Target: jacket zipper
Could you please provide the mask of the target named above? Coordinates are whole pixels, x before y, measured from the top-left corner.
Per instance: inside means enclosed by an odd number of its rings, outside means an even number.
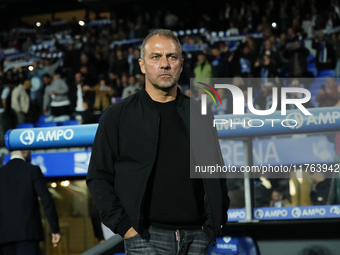
[[[160,122],[160,116],[158,113],[157,133],[156,144],[155,156],[154,159],[152,166],[154,166],[156,160],[158,149],[159,134]],[[146,188],[145,186],[141,202],[139,207],[140,209],[138,216],[138,224],[139,226],[140,222],[143,210],[144,202]],[[152,168],[147,179],[148,181],[151,171],[153,170]],[[147,181],[146,184],[147,186]]]

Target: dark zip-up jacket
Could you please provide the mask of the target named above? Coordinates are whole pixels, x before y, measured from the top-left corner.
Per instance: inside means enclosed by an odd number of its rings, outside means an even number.
[[[99,124],[92,149],[92,153],[87,178],[87,184],[98,208],[102,222],[114,232],[123,236],[131,226],[145,239],[150,238],[146,227],[143,212],[143,200],[148,180],[156,159],[159,131],[160,115],[156,106],[144,88],[141,91],[107,108],[103,115]],[[190,130],[190,119],[198,121],[202,118],[199,107],[190,112],[190,99],[182,94],[178,88],[178,100],[177,109],[185,124],[188,133],[199,136],[195,143],[191,143],[192,150],[198,164],[205,158],[204,162],[212,165],[223,164],[223,160],[220,149],[216,129],[212,128],[213,115],[207,115],[210,119],[209,124],[205,123],[194,129]],[[226,179],[203,179],[205,191],[205,209],[207,213],[207,220],[203,226],[205,232],[213,243],[227,220],[227,213],[229,202]],[[204,153],[199,148],[207,144],[212,145]]]

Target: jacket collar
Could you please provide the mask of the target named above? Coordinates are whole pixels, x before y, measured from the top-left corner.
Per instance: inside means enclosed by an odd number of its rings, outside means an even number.
[[[151,98],[150,96],[145,89],[145,87],[144,85],[140,91],[140,94],[143,101],[152,109],[158,110],[158,109],[154,102]],[[177,89],[177,98],[178,102],[177,103],[177,107],[180,108],[183,106],[183,101],[184,97],[179,88],[178,86]]]

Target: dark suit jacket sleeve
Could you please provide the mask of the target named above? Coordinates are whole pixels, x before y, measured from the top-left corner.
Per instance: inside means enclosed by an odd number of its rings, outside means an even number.
[[[116,193],[114,186],[115,176],[114,169],[114,165],[117,159],[118,151],[118,124],[119,112],[115,104],[106,109],[100,121],[92,148],[92,153],[87,176],[87,184],[89,189],[98,209],[100,216],[102,222],[115,233],[119,233],[122,237],[132,225],[130,219],[122,206],[119,198]]]
[[[46,183],[46,182],[40,168],[39,167],[35,167],[33,171],[33,174],[34,188],[39,197],[44,208],[45,213],[51,229],[52,233],[59,233],[60,231],[57,213],[54,202],[50,193],[47,188]]]

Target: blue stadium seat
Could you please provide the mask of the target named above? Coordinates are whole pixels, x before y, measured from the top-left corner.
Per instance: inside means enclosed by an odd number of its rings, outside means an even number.
[[[314,66],[307,66],[307,70],[312,73],[313,73],[314,77],[317,77],[318,73],[317,68]]]
[[[309,66],[312,65],[310,66],[315,66],[316,65],[315,58],[313,54],[309,54],[307,58],[307,65]]]
[[[38,122],[34,125],[37,127],[52,127],[57,126],[57,123],[55,122],[47,122],[49,123],[42,122]]]
[[[18,124],[16,128],[19,128],[17,129],[22,128],[34,128],[34,125],[31,123],[20,123],[22,124]]]
[[[45,119],[51,116],[47,115],[41,115],[39,118],[38,122],[45,122]]]
[[[219,235],[215,247],[211,244],[208,251],[207,255],[223,254],[225,255],[229,254],[248,255],[258,255],[260,254],[257,246],[253,238],[248,234],[244,231],[238,228],[228,227],[223,231],[222,235]]]
[[[317,76],[318,78],[321,77],[336,77],[336,73],[334,69],[330,69],[328,70],[323,70],[319,72]]]

